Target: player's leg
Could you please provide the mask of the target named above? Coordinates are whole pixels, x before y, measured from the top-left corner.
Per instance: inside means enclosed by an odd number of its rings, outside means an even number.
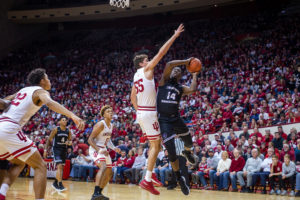
[[[5,162],[1,161],[3,165],[1,166],[4,168],[5,167],[6,169],[2,169],[1,171],[3,171],[4,175],[2,180],[1,182],[0,195],[0,199],[6,196],[6,194],[9,188],[13,183],[19,175],[23,169],[24,169],[25,165],[24,163],[16,159],[15,160],[11,160],[12,165],[11,166],[8,170],[7,166],[3,166],[4,165],[8,165],[8,161]]]
[[[149,141],[150,145],[148,157],[148,161],[146,173],[145,178],[140,184],[142,188],[147,190],[153,194],[157,195],[161,194],[154,187],[152,181],[152,172],[156,163],[157,157],[158,154],[161,148],[160,130],[156,112],[142,112],[140,116],[139,123],[141,127],[143,132],[147,134],[146,135]]]
[[[60,157],[61,161],[58,164],[57,168],[56,179],[58,182],[58,188],[60,191],[64,191],[67,189],[63,186],[62,182],[63,170],[65,165],[66,155],[66,150],[60,150]]]
[[[102,196],[102,192],[103,188],[100,185],[101,181],[105,176],[104,172],[105,174],[106,167],[106,163],[105,159],[103,159],[96,162],[96,166],[97,165],[99,169],[96,175],[95,185],[94,192],[92,196],[92,200],[96,200],[101,199],[103,195]]]
[[[56,163],[57,169],[56,173],[56,177],[52,185],[53,188],[59,191],[61,190],[59,185],[59,182],[63,181],[62,180],[62,174],[63,164],[63,160],[61,156],[61,150],[57,148],[53,148],[54,162]]]
[[[184,143],[184,151],[182,151],[183,156],[186,157],[186,158],[192,165],[196,164],[196,160],[194,155],[193,155],[191,151],[192,151],[193,144],[191,135],[190,135],[188,127],[186,125],[181,118],[178,118],[177,120],[173,122],[173,127],[176,134],[181,138]]]
[[[42,158],[38,151],[35,151],[25,162],[31,167],[33,168],[35,172],[34,177],[34,183],[33,185],[35,193],[35,198],[38,199],[44,199],[45,192],[46,188],[47,178],[47,169],[46,164]]]

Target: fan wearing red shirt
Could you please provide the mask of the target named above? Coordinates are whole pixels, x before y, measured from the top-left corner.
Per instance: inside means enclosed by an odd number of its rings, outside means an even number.
[[[275,155],[273,155],[272,159],[272,163],[270,167],[270,173],[269,177],[271,192],[270,190],[270,194],[275,194],[274,186],[276,181],[276,178],[278,178],[279,183],[282,181],[282,162],[279,161],[277,156]],[[279,184],[279,188],[280,191],[281,189],[281,184]]]
[[[124,165],[128,163],[127,162],[126,151],[122,151],[121,154],[121,158],[120,156],[117,162],[117,175],[119,175],[121,179],[121,183],[123,184],[125,183],[124,172],[124,171],[129,168]],[[128,157],[131,157],[133,156],[133,153],[130,154],[132,155]]]
[[[294,161],[295,159],[295,153],[293,149],[291,148],[290,147],[288,144],[283,144],[283,146],[282,150],[280,154],[279,160],[282,162],[284,161],[284,157],[287,153],[289,155],[291,160]]]
[[[258,140],[259,136],[262,140],[263,138],[262,134],[258,131],[258,128],[254,128],[254,130],[252,131],[254,131],[250,136],[251,139],[253,135],[254,137],[254,134],[257,138]]]
[[[210,171],[206,170],[208,168],[207,165],[206,157],[202,157],[200,164],[199,162],[198,170],[192,174],[192,177],[193,183],[198,184],[199,181],[199,179],[201,184],[204,189],[207,187],[207,182],[206,184],[205,178],[209,177],[208,176],[208,172]]]
[[[283,132],[282,126],[278,126],[278,131],[281,136],[284,140],[287,140],[287,134]]]
[[[245,161],[243,157],[241,155],[240,151],[236,149],[235,148],[233,152],[234,156],[234,159],[232,159],[231,165],[229,169],[231,182],[232,184],[232,192],[236,192],[238,191],[237,186],[237,172],[242,171],[245,165]]]

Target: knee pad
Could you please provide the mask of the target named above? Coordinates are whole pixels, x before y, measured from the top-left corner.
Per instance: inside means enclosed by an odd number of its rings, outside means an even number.
[[[194,147],[193,146],[192,138],[190,134],[189,134],[185,136],[180,136],[180,137],[184,143],[184,146],[190,148]]]
[[[174,138],[164,143],[165,146],[168,152],[168,157],[170,162],[175,162],[177,158],[175,145],[174,142]]]

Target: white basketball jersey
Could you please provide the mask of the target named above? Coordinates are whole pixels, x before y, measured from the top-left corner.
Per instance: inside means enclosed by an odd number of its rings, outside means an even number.
[[[14,99],[12,100],[10,105],[2,114],[3,117],[7,117],[13,120],[18,123],[21,127],[25,125],[35,113],[39,110],[41,106],[37,106],[33,103],[32,96],[35,90],[42,89],[42,88],[38,86],[33,86],[29,87],[26,87],[17,92],[17,93]]]
[[[134,76],[134,85],[136,89],[137,97],[137,105],[138,103],[139,110],[146,110],[144,111],[151,110],[156,110],[156,92],[154,79],[150,80],[148,80],[145,76],[144,72],[144,68],[139,68],[141,69],[138,69]]]
[[[103,120],[100,122],[103,123],[104,127],[104,128],[98,135],[95,139],[95,142],[97,146],[101,147],[105,147],[107,146],[107,142],[110,140],[112,133],[113,128],[113,124],[111,122],[110,126],[111,125],[109,128],[104,120]]]

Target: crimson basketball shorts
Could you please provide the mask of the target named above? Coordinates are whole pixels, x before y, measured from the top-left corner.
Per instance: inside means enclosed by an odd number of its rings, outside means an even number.
[[[137,121],[139,124],[143,132],[146,136],[149,141],[160,139],[160,127],[158,121],[157,115],[157,111],[142,111],[138,110],[137,113]]]
[[[104,162],[106,163],[106,167],[108,168],[112,168],[112,162],[111,158],[109,154],[107,156],[104,154],[99,153],[103,150],[107,150],[107,148],[105,147],[99,147],[100,149],[98,153],[94,148],[90,146],[89,149],[89,154],[92,158],[93,160],[96,165],[100,163],[100,162]]]
[[[37,149],[32,141],[23,133],[19,124],[9,118],[5,117],[0,117],[0,159],[3,160],[9,160],[16,159],[16,158],[24,162],[34,153]]]

